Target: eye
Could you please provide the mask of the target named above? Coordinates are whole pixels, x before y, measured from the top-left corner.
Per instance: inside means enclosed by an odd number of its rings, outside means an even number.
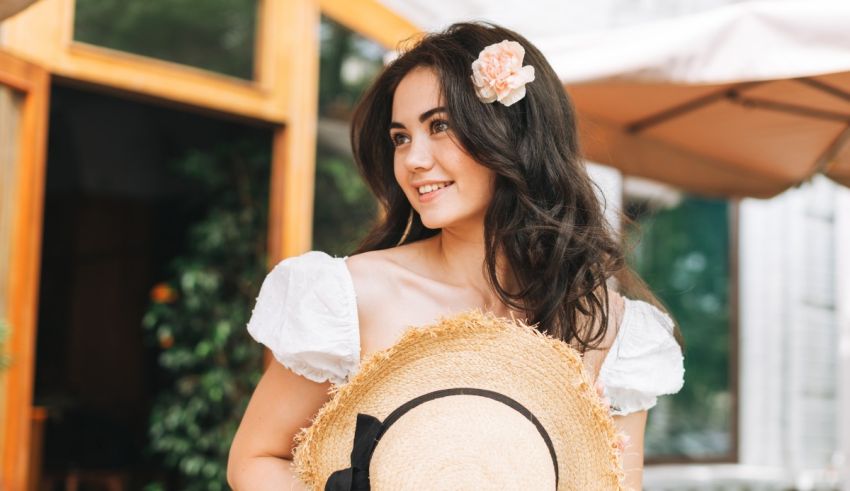
[[[430,127],[432,133],[436,133],[448,131],[449,127],[448,121],[439,119],[436,119],[431,122]],[[390,139],[394,147],[398,147],[406,142],[407,135],[399,132],[390,135]]]
[[[402,133],[396,133],[392,135],[389,136],[394,147],[397,147],[405,142],[403,140],[407,136]]]
[[[449,127],[448,121],[439,119],[432,121],[431,126],[432,132],[436,132],[447,131]]]

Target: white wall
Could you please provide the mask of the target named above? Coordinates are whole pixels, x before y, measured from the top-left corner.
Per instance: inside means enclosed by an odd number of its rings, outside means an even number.
[[[739,463],[725,465],[678,465],[647,467],[645,474],[645,490],[707,489],[835,489],[841,484],[850,491],[850,479],[846,463],[850,454],[850,399],[850,190],[819,176],[807,184],[769,200],[744,199],[740,205],[739,240]]]
[[[741,205],[740,228],[740,391],[740,462],[745,465],[776,467],[790,473],[802,488],[808,482],[833,478],[827,475],[839,456],[838,422],[839,418],[839,310],[846,308],[848,299],[837,296],[837,271],[839,251],[850,251],[850,241],[837,233],[838,207],[849,191],[819,176],[810,183],[769,200],[745,199]]]
[[[619,217],[622,207],[622,174],[614,168],[597,164],[588,163],[587,167],[589,176],[598,185],[597,195],[602,202],[607,220],[615,229],[619,230],[620,226],[620,221]]]
[[[839,338],[838,349],[838,394],[837,401],[839,453],[836,455],[835,464],[840,468],[842,487],[845,491],[850,491],[850,415],[850,380],[850,190],[844,189],[837,194],[835,214],[836,290]]]

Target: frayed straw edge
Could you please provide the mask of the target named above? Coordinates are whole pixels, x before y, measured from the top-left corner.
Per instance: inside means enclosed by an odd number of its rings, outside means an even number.
[[[504,330],[515,330],[526,334],[530,333],[562,354],[573,366],[577,366],[582,379],[577,388],[581,397],[590,403],[597,426],[601,426],[609,449],[609,472],[618,482],[617,490],[624,490],[625,475],[623,469],[622,456],[619,447],[620,438],[610,413],[593,387],[580,355],[577,350],[560,340],[540,331],[512,315],[510,319],[474,308],[451,316],[441,316],[435,324],[421,326],[409,326],[397,343],[386,349],[373,353],[363,360],[360,370],[345,383],[331,386],[328,392],[330,398],[320,409],[307,427],[301,428],[294,438],[293,467],[298,478],[313,489],[320,489],[322,484],[318,475],[315,446],[322,431],[322,423],[336,412],[340,402],[382,368],[384,363],[407,344],[423,338],[450,337],[460,331],[471,332],[500,332]]]

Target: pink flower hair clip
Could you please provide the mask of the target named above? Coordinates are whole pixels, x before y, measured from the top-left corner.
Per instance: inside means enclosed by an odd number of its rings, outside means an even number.
[[[480,53],[478,59],[472,63],[472,80],[479,100],[486,103],[491,103],[498,100],[505,106],[509,106],[522,99],[526,94],[525,84],[535,79],[534,67],[530,65],[522,66],[525,50],[518,42],[506,40],[487,46]]]

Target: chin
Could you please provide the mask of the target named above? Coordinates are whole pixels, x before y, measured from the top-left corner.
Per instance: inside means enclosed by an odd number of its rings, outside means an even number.
[[[430,213],[432,214],[420,215],[420,220],[425,227],[432,230],[463,226],[468,223],[469,218],[465,216],[449,216],[444,214],[440,214]]]
[[[429,229],[441,229],[448,225],[450,225],[456,221],[448,217],[433,213],[429,213],[424,215],[420,214],[419,218],[424,226]]]
[[[442,220],[427,219],[420,216],[422,223],[426,228],[431,229],[442,229],[445,225]]]

